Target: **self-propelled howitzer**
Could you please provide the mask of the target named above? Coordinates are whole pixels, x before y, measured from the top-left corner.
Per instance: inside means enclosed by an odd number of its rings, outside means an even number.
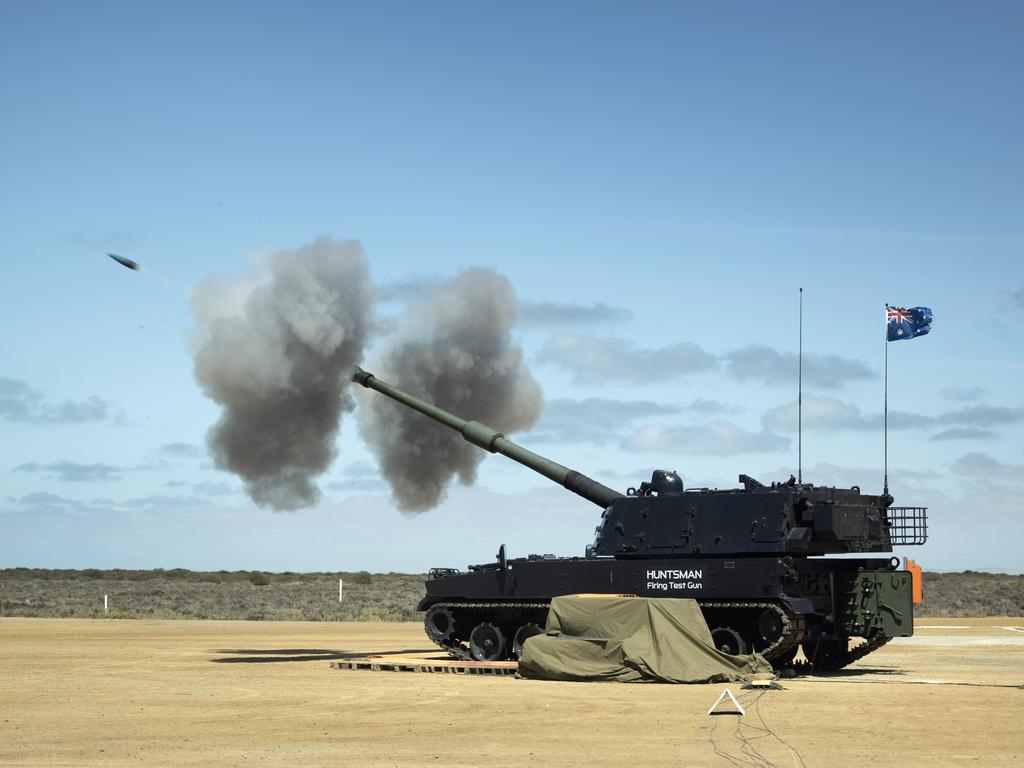
[[[895,557],[823,558],[832,554],[891,553],[894,545],[924,544],[928,534],[925,508],[893,506],[892,496],[863,494],[858,487],[844,489],[787,481],[766,485],[742,474],[736,489],[685,488],[675,471],[655,470],[650,480],[620,493],[586,476],[521,447],[486,425],[454,416],[356,368],[353,381],[397,401],[460,433],[467,441],[493,453],[502,453],[603,508],[595,539],[580,558],[536,555],[509,560],[502,544],[494,563],[471,566],[466,573],[453,568],[433,568],[418,610],[426,611],[425,628],[429,638],[455,655],[484,661],[517,656],[527,637],[542,631],[550,598],[563,594],[595,593],[694,598],[699,602],[718,648],[731,653],[762,652],[776,667],[791,665],[801,647],[808,663],[819,669],[836,669],[850,663],[895,637],[913,634],[913,604],[920,594],[920,569],[901,570]],[[850,638],[864,639],[851,649]]]

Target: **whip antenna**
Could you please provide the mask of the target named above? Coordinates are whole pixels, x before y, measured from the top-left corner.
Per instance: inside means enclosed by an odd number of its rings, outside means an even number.
[[[886,328],[884,374],[884,419],[883,423],[884,463],[884,482],[883,495],[887,496],[889,492],[887,468],[887,446],[888,424],[888,345],[889,341],[888,336],[888,323],[889,305],[886,303]]]
[[[803,290],[801,286],[799,290],[799,338],[798,371],[798,483],[802,485],[802,320]]]

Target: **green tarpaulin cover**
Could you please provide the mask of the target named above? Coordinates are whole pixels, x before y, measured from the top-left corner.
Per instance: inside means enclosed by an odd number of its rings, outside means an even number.
[[[617,596],[565,596],[554,598],[549,609],[545,634],[532,637],[525,642],[517,673],[523,678],[581,681],[707,683],[746,681],[761,673],[772,673],[771,665],[759,654],[734,656],[722,653],[713,647],[711,635],[698,604],[693,599],[623,597]]]

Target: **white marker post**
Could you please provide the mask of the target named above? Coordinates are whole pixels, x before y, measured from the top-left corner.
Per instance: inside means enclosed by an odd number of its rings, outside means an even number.
[[[108,612],[108,596],[106,593],[104,596],[104,613]]]
[[[341,603],[343,598],[343,580],[339,578],[339,603]]]

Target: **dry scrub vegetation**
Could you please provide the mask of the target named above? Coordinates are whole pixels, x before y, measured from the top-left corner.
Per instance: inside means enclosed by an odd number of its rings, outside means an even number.
[[[423,593],[424,574],[371,574],[366,572],[310,573],[239,571],[196,572],[183,569],[138,571],[128,570],[57,570],[16,568],[0,570],[0,616],[47,617],[347,621],[407,621],[421,618],[414,610]],[[960,573],[925,573],[925,603],[917,608],[917,616],[945,617],[1024,616],[1024,576],[967,571]],[[338,602],[338,579],[344,579],[344,601]],[[109,613],[103,612],[103,595],[109,595]]]
[[[1024,616],[1024,575],[984,573],[969,570],[959,573],[924,573],[924,603],[915,609],[916,616],[940,617]]]
[[[271,573],[256,571],[229,571],[199,572],[182,569],[138,571],[128,570],[57,570],[16,568],[0,570],[0,615],[34,617],[284,620],[340,621],[406,621],[420,618],[414,609],[423,593],[424,574],[370,574],[366,572],[312,573]],[[343,602],[338,601],[338,579],[344,579]],[[103,595],[109,595],[109,613],[103,613]]]

